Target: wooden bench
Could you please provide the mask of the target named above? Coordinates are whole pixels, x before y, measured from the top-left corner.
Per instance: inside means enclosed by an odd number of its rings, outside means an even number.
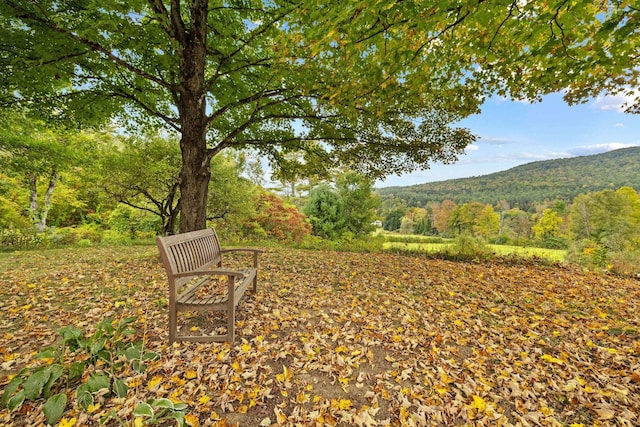
[[[257,290],[258,255],[263,251],[259,249],[247,248],[238,248],[222,249],[215,231],[212,228],[164,237],[157,237],[156,242],[168,277],[169,287],[169,342],[172,343],[177,340],[205,342],[224,341],[233,342],[235,331],[235,309],[249,284],[253,283],[253,292]],[[177,335],[177,314],[185,311],[225,311],[227,316],[227,335]],[[237,251],[253,253],[253,266],[240,270],[223,269],[222,254]],[[203,295],[203,287],[211,283],[212,278],[226,276],[226,289],[223,294]]]

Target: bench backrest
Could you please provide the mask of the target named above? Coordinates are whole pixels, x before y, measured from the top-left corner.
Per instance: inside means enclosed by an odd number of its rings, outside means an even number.
[[[185,272],[196,270],[207,264],[211,264],[218,265],[221,261],[221,247],[216,233],[214,229],[211,228],[164,237],[157,236],[156,242],[171,284],[175,284],[178,289],[183,282],[187,282],[189,278],[174,279],[174,275]]]

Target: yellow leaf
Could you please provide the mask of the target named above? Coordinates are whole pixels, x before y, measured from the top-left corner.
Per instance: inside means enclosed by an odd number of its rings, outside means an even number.
[[[564,364],[564,361],[548,354],[545,354],[541,356],[541,359],[547,362],[551,363],[560,364]]]
[[[403,406],[400,409],[400,419],[403,425],[405,424],[409,415],[409,412],[407,408]]]
[[[283,373],[279,374],[276,375],[276,379],[281,382],[283,382],[288,381],[292,379],[293,373],[289,370],[288,370],[286,366],[283,365]]]
[[[77,418],[74,417],[70,419],[63,418],[59,421],[58,426],[59,427],[71,427],[75,426],[76,422],[77,422]]]
[[[435,390],[440,394],[443,395],[448,391],[448,387],[446,386],[440,386],[436,385],[435,387],[434,385]]]
[[[277,407],[275,407],[274,410],[275,415],[276,415],[278,425],[279,424],[284,424],[287,420],[287,418],[285,414]]]
[[[134,427],[142,427],[144,426],[144,422],[142,418],[139,417],[135,419],[134,423]]]
[[[101,406],[100,404],[92,404],[87,407],[87,411],[88,413],[92,413],[98,410]]]
[[[156,375],[148,382],[147,387],[150,391],[163,381],[163,377],[159,376]]]
[[[197,326],[192,326],[190,329],[191,332],[194,332],[199,330],[199,327]]]
[[[137,377],[139,378],[130,378],[127,384],[130,388],[136,387],[142,384],[142,382],[141,378]]]
[[[191,369],[189,370],[187,370],[186,374],[185,372],[185,377],[188,379],[193,379],[197,377],[197,373],[195,370]]]
[[[251,345],[247,343],[243,343],[245,344],[242,344],[241,348],[243,352],[248,353],[251,348]]]
[[[198,427],[199,425],[199,420],[198,416],[191,414],[187,414],[189,415],[185,415],[185,421],[188,426],[194,427]]]
[[[297,396],[296,398],[296,402],[301,404],[304,403],[309,402],[310,398],[310,395],[308,394],[303,393],[305,392],[300,391]]]
[[[338,403],[338,408],[341,410],[348,410],[352,408],[353,407],[353,403],[348,399],[340,399]]]
[[[472,408],[477,409],[478,412],[485,412],[486,408],[486,402],[482,397],[475,395],[473,395],[473,401],[471,405],[469,406]]]
[[[248,407],[247,405],[243,405],[239,407],[238,407],[236,412],[242,414],[243,414],[247,413],[248,409]]]
[[[211,397],[206,395],[205,395],[201,397],[200,397],[198,401],[199,404],[203,405],[207,403],[211,400]]]

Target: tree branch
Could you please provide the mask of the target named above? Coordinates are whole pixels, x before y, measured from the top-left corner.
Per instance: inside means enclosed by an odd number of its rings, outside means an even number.
[[[137,75],[155,83],[167,89],[174,89],[173,85],[153,75],[148,73],[119,57],[99,43],[80,36],[66,29],[60,27],[55,23],[42,17],[36,15],[25,9],[20,7],[17,3],[11,0],[6,0],[5,3],[16,11],[21,19],[29,20],[48,28],[53,31],[63,35],[83,45],[88,47],[92,50],[101,54],[112,61],[113,63],[122,67]]]

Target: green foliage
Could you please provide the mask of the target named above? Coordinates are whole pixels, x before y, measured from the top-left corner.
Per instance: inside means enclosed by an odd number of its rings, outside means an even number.
[[[0,229],[0,250],[13,250],[33,248],[42,245],[44,240],[42,235],[37,233],[33,229],[29,230],[23,230],[11,228],[4,229]]]
[[[384,237],[387,242],[412,243],[444,243],[445,239],[438,237],[431,237],[416,235],[403,235],[385,234]]]
[[[145,371],[147,362],[159,358],[158,353],[146,351],[141,341],[132,341],[128,338],[136,333],[132,326],[137,318],[129,317],[116,322],[112,319],[106,319],[98,324],[94,333],[89,335],[82,329],[72,326],[66,326],[58,331],[60,339],[56,346],[48,347],[38,354],[38,358],[53,359],[55,363],[43,366],[22,369],[11,381],[2,395],[1,404],[12,411],[16,411],[27,401],[45,400],[42,409],[48,424],[54,424],[60,419],[66,408],[68,391],[75,389],[78,406],[85,410],[94,403],[97,395],[123,398],[127,396],[128,389],[124,376],[130,369],[134,372],[140,373]],[[65,358],[79,353],[84,356],[72,358],[76,362],[66,363]],[[89,370],[89,374],[84,382],[85,373]]]
[[[608,250],[602,245],[592,240],[584,239],[573,243],[570,247],[568,253],[568,259],[581,265],[593,268],[597,268],[601,269],[606,268],[608,261]]]
[[[30,225],[28,220],[22,213],[23,209],[16,203],[0,195],[0,229],[7,229],[11,228],[22,229],[27,229]]]
[[[394,231],[399,230],[402,224],[402,219],[405,214],[405,209],[395,209],[388,213],[383,222],[383,229],[387,231]]]
[[[131,240],[135,240],[140,232],[160,232],[162,225],[159,217],[152,215],[145,211],[138,210],[126,205],[120,204],[111,213],[109,217],[108,224],[110,228],[124,236],[128,236]]]
[[[171,420],[175,420],[180,427],[185,425],[185,411],[189,406],[183,403],[174,404],[171,400],[164,398],[159,398],[157,399],[151,399],[146,402],[137,405],[133,413],[134,416],[142,418],[145,425],[152,425],[164,423]]]
[[[325,250],[335,251],[356,252],[370,253],[379,252],[383,249],[383,245],[385,240],[383,236],[363,236],[355,239],[350,233],[346,233],[336,239],[330,240],[314,235],[308,235],[300,242],[296,242],[291,246],[302,249]]]
[[[534,100],[543,94],[563,90],[568,102],[579,102],[602,92],[631,94],[640,83],[634,60],[638,51],[634,33],[639,11],[624,2],[595,2],[584,0],[558,5],[549,2],[491,3],[424,2],[383,0],[368,8],[358,2],[326,1],[319,7],[316,1],[288,2],[258,1],[245,8],[232,3],[196,2],[152,2],[105,0],[98,5],[44,0],[37,2],[7,2],[0,4],[0,50],[9,53],[0,57],[2,70],[1,104],[39,105],[32,113],[60,123],[106,123],[114,117],[121,118],[132,131],[161,123],[181,137],[180,193],[190,202],[182,204],[181,231],[205,227],[210,160],[225,148],[255,147],[279,171],[295,176],[300,166],[313,171],[348,165],[375,178],[428,166],[432,161],[453,162],[475,138],[467,129],[452,127],[461,119],[476,112],[489,94]],[[303,162],[288,162],[288,154],[304,152]],[[631,109],[638,108],[637,95]]]
[[[355,172],[348,171],[338,176],[336,183],[337,190],[342,200],[344,207],[345,229],[350,232],[355,236],[363,236],[368,234],[375,230],[375,226],[372,224],[376,217],[376,210],[380,203],[379,196],[373,193],[373,180]]]
[[[632,188],[624,187],[616,191],[608,190],[577,196],[573,203],[570,214],[570,231],[575,240],[585,239],[592,240],[603,245],[610,251],[617,252],[634,249],[640,242],[640,197]]]
[[[551,209],[545,209],[539,217],[535,225],[533,225],[532,230],[536,239],[543,241],[547,240],[547,239],[560,237],[560,226],[564,220],[557,214],[557,212]]]
[[[148,229],[152,224],[139,224],[144,216],[141,212],[129,215],[135,219],[129,228],[120,223],[114,224],[116,231],[135,237],[135,231],[153,231],[165,233],[173,233],[177,223],[179,194],[180,151],[178,142],[174,139],[162,137],[158,135],[145,135],[126,138],[117,137],[105,138],[96,156],[94,168],[85,171],[85,178],[107,194],[112,201],[124,204],[157,217],[156,221],[145,219],[149,223],[153,222],[153,229]]]
[[[410,206],[426,206],[449,199],[459,204],[475,201],[493,205],[504,199],[511,206],[526,211],[547,200],[561,199],[568,201],[583,193],[600,191],[605,188],[614,189],[626,186],[640,189],[640,175],[636,172],[640,167],[640,147],[630,147],[601,154],[528,163],[508,170],[478,177],[449,180],[404,187],[387,187],[377,189],[383,200],[403,200]]]
[[[303,211],[310,221],[313,229],[313,234],[331,240],[337,239],[346,229],[346,223],[344,211],[344,204],[342,199],[338,193],[325,184],[321,184],[313,189],[310,194],[309,198],[303,208]]]
[[[259,187],[241,176],[241,165],[230,155],[222,154],[215,157],[211,162],[211,181],[209,185],[207,215],[209,219],[215,219],[218,225],[233,234],[241,233],[247,221],[256,214],[261,195]]]
[[[492,257],[493,253],[484,240],[480,238],[475,237],[468,233],[462,233],[454,239],[453,246],[447,250],[460,257],[463,259],[487,259]]]

